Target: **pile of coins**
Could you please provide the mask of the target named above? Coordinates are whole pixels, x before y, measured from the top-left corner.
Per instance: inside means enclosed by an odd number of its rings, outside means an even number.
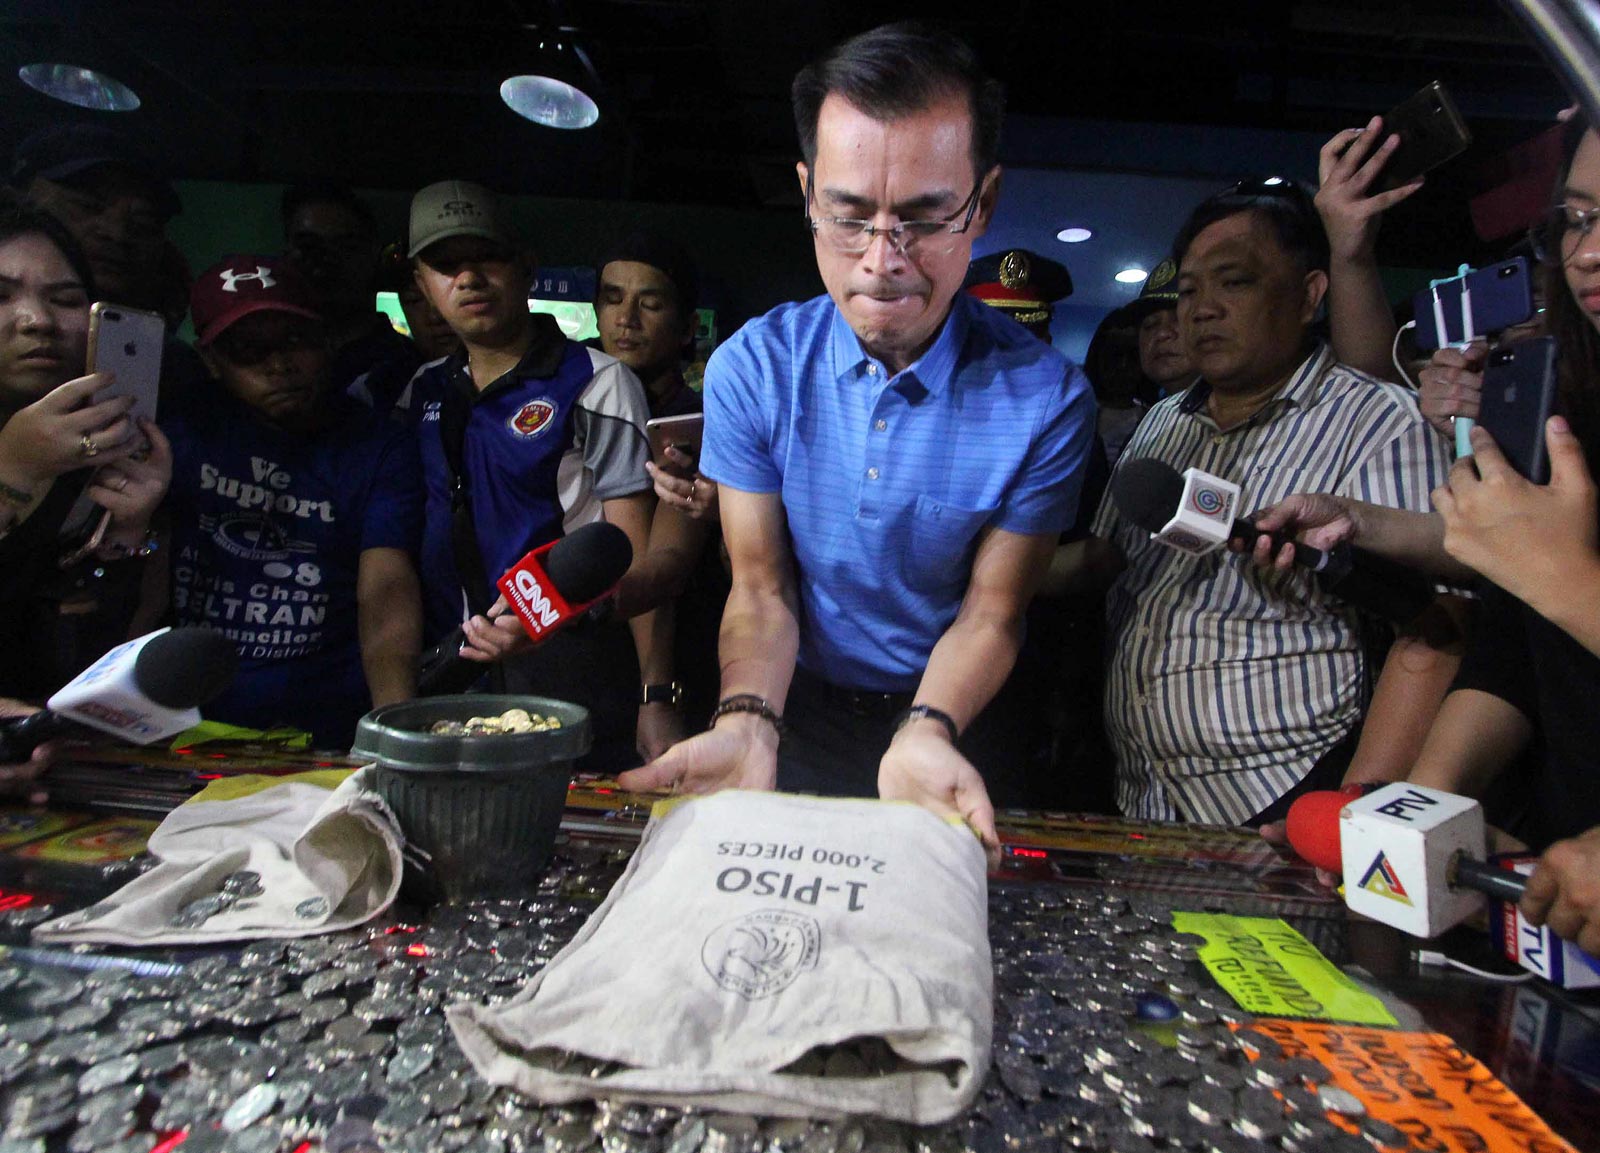
[[[549,1108],[477,1078],[451,1037],[442,1011],[459,1000],[505,1003],[547,963],[593,911],[623,869],[628,851],[564,842],[531,899],[436,908],[420,925],[390,921],[324,937],[250,944],[238,952],[190,961],[179,976],[141,976],[117,967],[81,972],[0,961],[0,1153],[146,1153],[170,1134],[187,1133],[179,1153],[289,1153],[309,1141],[320,1151],[421,1153],[1055,1153],[1064,1148],[1130,1153],[1158,1150],[1360,1153],[1407,1148],[1404,1134],[1367,1116],[1358,1099],[1329,1085],[1330,1072],[1313,1061],[1290,1059],[1205,977],[1197,962],[1198,938],[1175,932],[1161,915],[1134,911],[1113,886],[994,886],[990,894],[995,987],[994,1062],[973,1109],[952,1125],[920,1129],[874,1119],[814,1122],[608,1103]],[[862,1076],[897,1060],[880,1042],[805,1057],[808,1075]]]
[[[553,715],[532,714],[522,708],[514,708],[495,716],[473,716],[464,721],[446,720],[436,721],[428,731],[436,735],[471,736],[530,733],[558,729],[562,727],[560,719]]]

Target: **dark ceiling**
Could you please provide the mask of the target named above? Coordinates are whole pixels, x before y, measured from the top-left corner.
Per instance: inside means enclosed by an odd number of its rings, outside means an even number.
[[[797,204],[787,90],[795,70],[827,45],[874,24],[915,14],[936,17],[970,40],[1009,88],[1011,112],[1029,118],[1242,127],[1326,134],[1396,102],[1430,78],[1444,78],[1474,125],[1480,159],[1531,135],[1563,101],[1558,86],[1514,22],[1489,0],[1281,0],[1277,3],[1032,0],[913,5],[900,0],[493,0],[462,3],[353,0],[252,0],[229,4],[166,0],[16,0],[0,9],[0,84],[5,84],[0,148],[62,115],[83,115],[25,89],[14,79],[17,66],[38,60],[100,66],[138,91],[144,107],[124,118],[185,178],[278,181],[320,175],[362,186],[409,189],[443,176],[474,176],[502,188],[544,195],[757,207]],[[505,75],[536,70],[537,42],[561,24],[576,26],[604,81],[599,126],[570,134],[528,124],[500,104],[496,86]],[[1082,145],[1029,149],[1028,166],[1070,169],[1128,166]],[[1140,156],[1138,169],[1173,175],[1213,174],[1191,154]],[[1443,191],[1470,191],[1476,166],[1463,163]]]

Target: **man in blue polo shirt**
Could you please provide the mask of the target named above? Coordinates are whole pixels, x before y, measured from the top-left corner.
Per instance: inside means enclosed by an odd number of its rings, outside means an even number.
[[[1016,660],[1024,612],[1061,532],[1072,522],[1094,422],[1093,396],[1080,370],[1020,326],[960,292],[973,244],[992,216],[1001,176],[996,162],[1004,96],[962,42],[915,25],[893,25],[857,36],[799,74],[793,100],[804,159],[797,167],[826,296],[781,308],[748,324],[713,355],[706,374],[706,428],[701,470],[717,482],[734,580],[720,639],[723,696],[710,730],[623,779],[625,785],[707,791],[725,787],[779,788],[915,800],[943,813],[958,813],[994,848],[993,810],[983,781],[985,710]]]

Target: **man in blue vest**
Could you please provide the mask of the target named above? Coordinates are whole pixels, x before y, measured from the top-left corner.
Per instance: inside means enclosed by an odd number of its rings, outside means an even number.
[[[527,310],[534,262],[507,225],[493,193],[464,181],[444,181],[420,190],[412,201],[409,252],[420,289],[462,341],[462,352],[420,369],[403,404],[418,423],[427,498],[422,570],[430,642],[465,621],[468,642],[463,654],[486,660],[505,659],[497,673],[508,691],[540,693],[575,701],[591,709],[597,745],[588,766],[598,771],[618,768],[665,750],[653,718],[666,704],[640,705],[640,685],[672,679],[657,667],[652,615],[563,631],[531,650],[513,614],[487,619],[495,581],[527,551],[601,518],[626,531],[637,559],[645,556],[653,498],[647,472],[646,399],[636,375],[612,357],[565,339],[553,319]]]
[[[919,25],[877,28],[840,46],[796,77],[793,101],[803,160],[796,168],[826,296],[777,309],[747,324],[712,356],[705,377],[706,424],[700,471],[717,482],[733,582],[719,637],[723,693],[710,730],[623,779],[626,787],[767,788],[912,800],[964,819],[996,850],[993,810],[982,773],[994,773],[997,718],[987,707],[1017,659],[1024,612],[1063,530],[1072,523],[1094,422],[1093,396],[1080,370],[1014,322],[961,292],[974,241],[988,226],[999,190],[998,139],[1004,96],[964,43]]]

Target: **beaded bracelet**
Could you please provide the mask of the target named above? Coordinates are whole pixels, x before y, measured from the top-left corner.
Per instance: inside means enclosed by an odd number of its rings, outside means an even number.
[[[752,693],[732,694],[721,700],[711,713],[709,726],[714,727],[717,720],[722,716],[734,713],[745,713],[758,716],[772,724],[781,738],[786,729],[782,719],[763,697]]]
[[[152,532],[137,546],[128,546],[108,541],[102,542],[95,551],[99,559],[107,562],[143,558],[153,555],[159,550],[159,536]]]

